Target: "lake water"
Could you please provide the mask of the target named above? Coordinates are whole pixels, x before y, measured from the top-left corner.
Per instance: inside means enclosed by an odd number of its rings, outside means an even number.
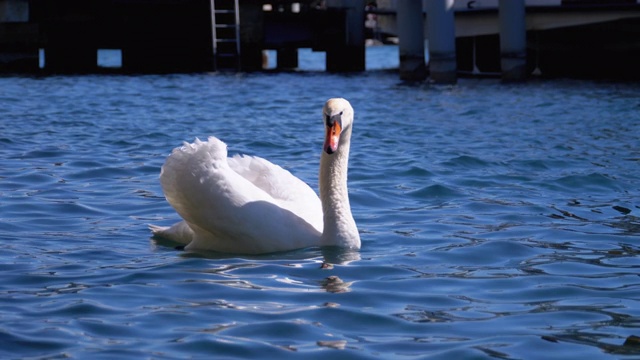
[[[462,79],[454,86],[400,84],[397,73],[383,70],[340,76],[305,70],[295,73],[1,77],[0,85],[0,358],[157,359],[190,358],[364,358],[494,359],[639,358],[640,348],[632,340],[640,331],[640,83],[576,80],[532,80],[522,85],[505,85],[494,79]],[[230,153],[257,154],[285,167],[316,188],[322,129],[321,108],[327,97],[349,98],[356,112],[349,173],[351,204],[363,241],[360,253],[331,252],[316,248],[258,257],[178,251],[173,244],[152,240],[146,224],[168,225],[180,220],[163,196],[157,176],[166,156],[183,141],[215,135],[228,142]]]

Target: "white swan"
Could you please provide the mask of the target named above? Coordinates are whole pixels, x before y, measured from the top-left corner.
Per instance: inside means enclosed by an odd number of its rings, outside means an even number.
[[[187,249],[201,249],[232,253],[256,254],[283,251],[315,246],[335,246],[360,249],[361,240],[350,207],[347,188],[347,169],[354,112],[349,102],[341,98],[328,99],[323,108],[323,116],[325,127],[325,138],[320,163],[319,181],[320,197],[305,183],[286,170],[262,158],[237,155],[228,159],[226,144],[212,136],[205,143],[199,140],[175,149],[163,165],[160,177],[161,184],[167,200],[184,220],[169,227],[150,226],[154,236],[162,237],[185,244]]]

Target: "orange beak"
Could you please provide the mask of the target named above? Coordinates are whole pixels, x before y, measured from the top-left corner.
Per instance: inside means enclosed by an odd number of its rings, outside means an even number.
[[[331,154],[337,151],[339,143],[341,130],[342,130],[341,121],[334,121],[330,124],[326,124],[326,132],[324,144],[323,149],[327,154]]]

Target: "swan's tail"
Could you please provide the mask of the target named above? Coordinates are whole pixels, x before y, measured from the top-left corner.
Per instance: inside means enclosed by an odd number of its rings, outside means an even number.
[[[163,236],[170,227],[161,226],[150,224],[148,224],[148,227],[151,232],[152,232],[153,236],[154,236],[165,237]]]
[[[154,237],[158,237],[174,241],[183,244],[187,245],[192,241],[193,237],[193,232],[189,226],[183,221],[182,221],[175,224],[170,227],[160,226],[149,224],[148,227],[151,231]]]

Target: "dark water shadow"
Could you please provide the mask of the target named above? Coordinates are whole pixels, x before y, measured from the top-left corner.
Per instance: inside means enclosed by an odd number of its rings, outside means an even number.
[[[193,250],[185,251],[182,244],[163,238],[155,237],[151,237],[150,240],[156,247],[163,248],[168,251],[172,249],[176,251],[180,251],[180,256],[186,258],[198,258],[218,260],[225,259],[239,258],[258,261],[279,260],[310,260],[322,257],[325,264],[346,265],[361,259],[359,250],[331,246],[325,247],[312,247],[288,251],[254,255],[252,254],[242,254],[226,253],[207,250]]]

